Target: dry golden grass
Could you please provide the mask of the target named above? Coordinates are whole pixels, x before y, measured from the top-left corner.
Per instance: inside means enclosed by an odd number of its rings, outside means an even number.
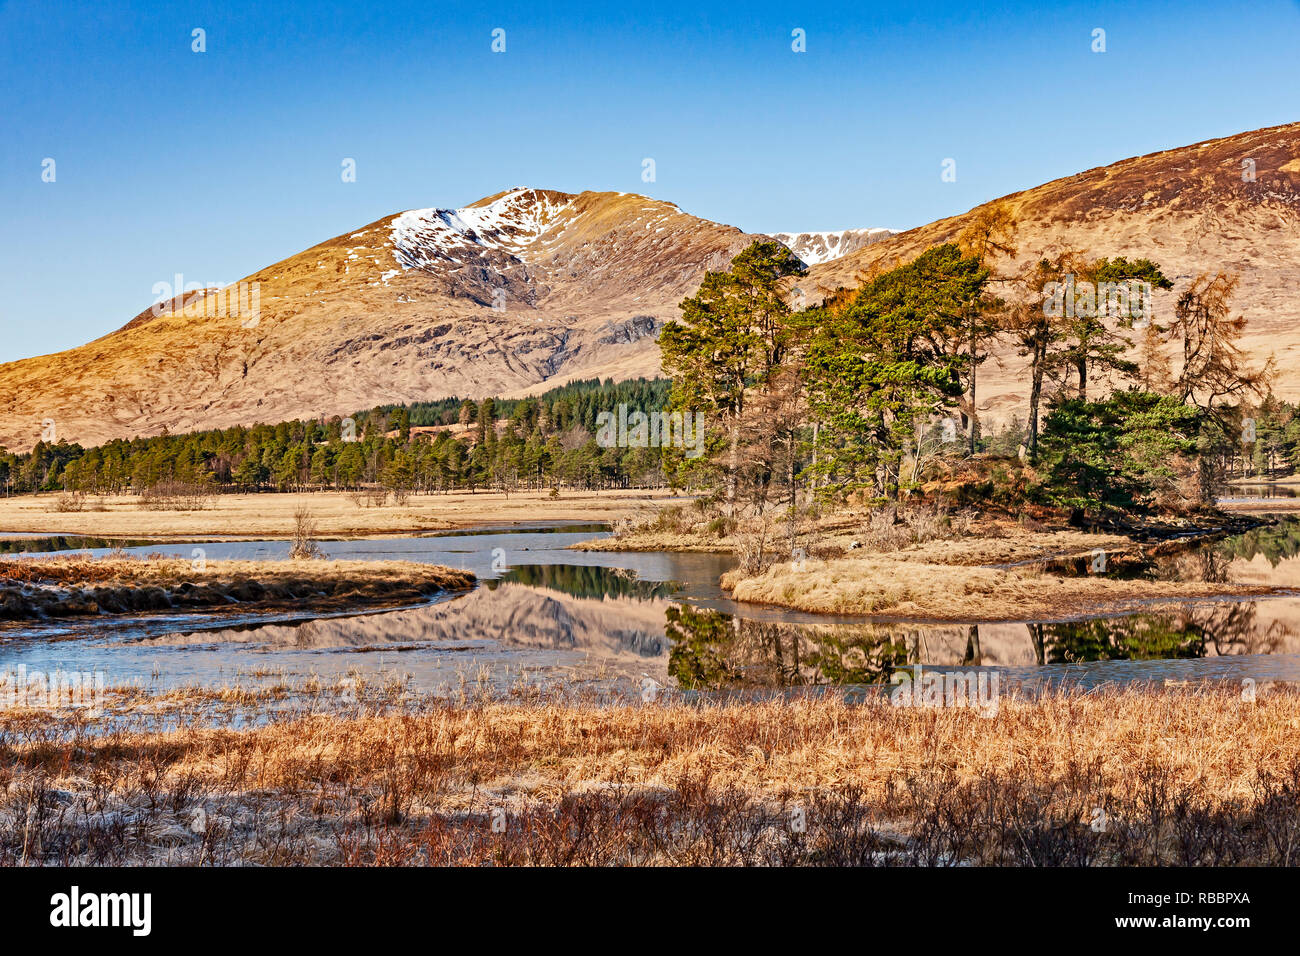
[[[890,553],[890,557],[902,561],[959,566],[1002,564],[1036,561],[1047,557],[1062,558],[1084,556],[1099,548],[1111,555],[1134,548],[1133,540],[1121,535],[1087,533],[1071,529],[1044,531],[1026,530],[1011,522],[1000,522],[989,526],[976,536],[932,540],[912,545]]]
[[[0,862],[690,862],[840,862],[949,863],[1293,863],[1300,846],[1300,696],[1292,689],[1265,687],[1249,702],[1235,687],[1169,692],[1135,689],[1005,700],[991,718],[965,708],[892,708],[884,698],[853,706],[832,698],[787,701],[597,706],[580,702],[430,704],[419,712],[347,719],[320,715],[249,730],[189,729],[160,734],[116,730],[97,737],[15,713],[0,713]],[[783,824],[791,805],[806,810],[808,833],[794,839]],[[510,817],[505,835],[489,829],[493,807]],[[186,826],[202,810],[203,827]],[[1097,830],[1099,812],[1111,823]]]
[[[891,521],[883,510],[835,513],[803,522],[793,547],[803,550],[801,560],[791,561],[792,545],[779,520],[763,527],[758,518],[732,522],[691,507],[669,506],[654,512],[635,513],[618,524],[612,537],[576,544],[577,549],[601,551],[726,551],[740,555],[740,566],[724,575],[721,584],[737,600],[817,613],[868,615],[919,621],[1017,621],[1033,618],[1128,612],[1153,603],[1212,597],[1272,594],[1284,589],[1268,585],[1218,584],[1056,576],[1043,573],[1041,562],[1079,560],[1101,548],[1110,563],[1187,546],[1187,540],[1144,545],[1124,535],[1089,533],[1066,527],[1050,528],[991,515],[941,514],[920,510]],[[760,533],[765,560],[753,561]]]
[[[893,553],[779,564],[750,576],[737,569],[723,575],[722,584],[736,600],[786,607],[811,612],[882,616],[921,621],[1015,621],[1087,614],[1123,614],[1154,603],[1220,596],[1272,594],[1283,589],[1265,585],[1110,579],[1099,577],[1060,577],[1026,568],[1009,569],[930,563],[912,555]]]
[[[930,513],[924,513],[930,526],[914,530],[901,521],[899,529],[913,533],[896,535],[896,540],[882,541],[879,525],[879,512],[839,512],[801,521],[796,542],[811,554],[834,556],[847,553],[854,542],[871,552],[886,551],[901,560],[963,565],[1011,563],[1055,556],[1086,554],[1097,547],[1115,551],[1134,547],[1133,540],[1122,535],[1089,533],[1068,528],[1034,530],[1009,519],[971,513],[944,516],[946,524]],[[615,526],[613,536],[574,545],[577,549],[595,551],[741,551],[745,538],[755,535],[760,522],[753,518],[732,522],[686,504],[668,504],[629,513]],[[789,545],[783,521],[771,521],[767,531],[770,549],[776,554]]]
[[[574,550],[598,552],[668,552],[691,553],[735,552],[737,544],[733,535],[720,535],[716,537],[703,537],[697,534],[666,531],[649,531],[641,530],[606,538],[588,540],[569,546]]]
[[[107,556],[92,560],[78,555],[56,555],[48,557],[19,559],[0,563],[0,578],[62,584],[68,586],[87,586],[103,584],[129,586],[173,586],[181,584],[214,585],[243,580],[256,580],[266,585],[293,582],[327,583],[344,582],[357,587],[381,586],[386,583],[448,588],[472,586],[475,579],[472,572],[425,563],[389,560],[327,560],[293,561],[211,560],[200,563],[180,558],[126,558]]]
[[[397,561],[327,561],[323,560],[261,561],[236,560],[192,561],[175,558],[102,557],[94,560],[76,554],[0,561],[0,620],[160,610],[181,606],[228,608],[231,597],[241,604],[273,605],[291,603],[298,609],[334,610],[355,606],[388,606],[418,601],[438,591],[472,588],[477,578],[470,572],[438,565]]]
[[[597,492],[567,491],[552,499],[548,491],[505,494],[494,492],[412,495],[404,507],[389,503],[378,507],[361,507],[346,493],[216,495],[203,510],[172,512],[143,511],[136,496],[113,496],[102,501],[106,510],[62,513],[49,510],[57,495],[26,495],[0,499],[0,531],[39,534],[80,534],[101,537],[181,537],[212,535],[289,537],[295,529],[294,510],[306,502],[321,536],[397,535],[512,522],[609,522],[636,507],[653,506],[673,500],[667,492],[613,490]]]

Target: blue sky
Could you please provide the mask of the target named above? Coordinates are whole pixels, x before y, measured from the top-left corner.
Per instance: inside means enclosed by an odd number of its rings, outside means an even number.
[[[1133,155],[1300,119],[1299,4],[1277,0],[1249,5],[1184,3],[949,4],[633,2],[602,6],[573,3],[274,3],[73,3],[0,1],[0,362],[73,347],[122,325],[153,301],[152,286],[181,272],[188,281],[230,282],[307,247],[404,208],[461,205],[514,185],[635,191],[676,202],[687,212],[757,231],[915,226],[1012,191]],[[356,159],[357,182],[340,181],[343,158]],[[206,30],[206,53],[191,52],[193,28]],[[1106,53],[1091,52],[1093,29],[1106,30]],[[945,158],[956,159],[957,182],[940,180]],[[793,29],[806,30],[806,53],[791,51]],[[491,52],[493,29],[506,30],[506,52]],[[656,182],[640,179],[645,157],[656,160]],[[55,182],[41,181],[45,158],[55,159]]]

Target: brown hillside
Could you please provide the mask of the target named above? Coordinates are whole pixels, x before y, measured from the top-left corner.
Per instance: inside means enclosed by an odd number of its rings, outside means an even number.
[[[58,438],[93,444],[112,438],[350,412],[381,403],[536,393],[574,378],[658,375],[657,331],[709,269],[720,269],[756,235],[685,214],[672,204],[632,194],[513,189],[456,210],[410,210],[336,237],[246,278],[260,288],[260,319],[205,306],[220,299],[190,296],[197,314],[143,312],[116,332],[70,351],[0,365],[0,445],[19,451],[32,447],[50,418]],[[1300,379],[1291,373],[1300,357],[1300,311],[1292,297],[1300,268],[1300,124],[1289,124],[1130,159],[1004,197],[1020,226],[1018,262],[999,264],[1004,271],[1068,247],[1097,256],[1151,257],[1175,280],[1175,292],[1156,295],[1157,321],[1168,318],[1176,292],[1201,270],[1241,273],[1236,306],[1250,321],[1244,345],[1260,360],[1275,353],[1280,371],[1275,392],[1300,400]],[[873,264],[892,264],[959,235],[976,210],[890,237],[882,230],[780,234],[813,268],[799,284],[806,301],[856,281]],[[981,370],[980,406],[987,424],[1024,410],[1024,367],[1012,349],[1002,349]],[[1242,162],[1254,160],[1255,181],[1242,182]]]
[[[202,293],[188,296],[193,311],[156,315],[148,308],[117,331],[74,350],[0,365],[0,445],[19,451],[35,444],[45,419],[54,419],[56,438],[95,444],[107,439],[320,415],[346,414],[377,404],[457,396],[507,395],[583,377],[659,375],[656,331],[697,286],[706,268],[721,268],[755,236],[683,213],[671,204],[633,195],[522,189],[490,197],[461,210],[412,210],[340,235],[246,278],[260,290],[260,316],[254,325],[238,308],[211,307]]]
[[[1249,320],[1243,345],[1260,361],[1275,353],[1280,371],[1273,391],[1290,400],[1300,399],[1300,306],[1295,293],[1300,275],[1300,126],[1298,122],[1129,159],[1008,196],[987,205],[1005,203],[1019,224],[1017,266],[1071,248],[1097,256],[1148,257],[1159,263],[1175,284],[1174,292],[1156,294],[1157,323],[1169,320],[1176,296],[1199,271],[1233,271],[1242,275],[1234,307]],[[837,260],[815,266],[800,286],[810,295],[857,284],[856,278],[876,263],[887,265],[912,258],[931,245],[954,240],[982,206],[970,212],[938,221],[860,248]],[[989,420],[1023,412],[1025,364],[1006,348],[983,366],[980,405]],[[1242,162],[1254,159],[1255,181],[1242,182]],[[998,268],[1009,273],[1014,267],[1004,262]]]

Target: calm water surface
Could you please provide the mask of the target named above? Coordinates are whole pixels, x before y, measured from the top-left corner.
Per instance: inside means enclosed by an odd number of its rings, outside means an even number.
[[[1224,503],[1235,503],[1265,499],[1279,499],[1294,498],[1300,495],[1300,486],[1268,483],[1242,484],[1233,486],[1230,492],[1219,500]]]
[[[735,559],[721,554],[577,552],[566,546],[608,533],[596,525],[490,529],[416,537],[322,542],[329,558],[423,560],[471,570],[485,583],[473,592],[408,609],[324,617],[305,613],[166,614],[7,626],[0,630],[0,671],[103,670],[109,684],[136,683],[155,689],[196,684],[210,686],[318,676],[327,680],[358,671],[399,675],[418,691],[451,692],[469,679],[503,692],[522,683],[627,690],[651,680],[709,691],[754,691],[813,686],[852,687],[885,683],[900,666],[994,668],[1006,682],[1038,685],[1221,680],[1300,681],[1300,519],[1290,517],[1276,525],[1196,548],[1171,559],[1117,562],[1112,573],[1161,579],[1274,584],[1295,589],[1296,596],[1153,607],[1149,613],[1113,618],[940,626],[870,623],[737,605],[721,593],[716,581]],[[165,543],[125,542],[127,551],[207,558],[287,558],[287,541],[193,541]],[[27,539],[24,551],[61,550],[67,539]],[[84,540],[76,549],[103,554],[121,542]]]

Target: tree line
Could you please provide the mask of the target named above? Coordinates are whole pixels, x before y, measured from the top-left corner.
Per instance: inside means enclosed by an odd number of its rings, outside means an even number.
[[[660,340],[675,407],[703,412],[716,423],[707,458],[674,461],[675,468],[704,472],[731,512],[816,501],[897,500],[944,470],[984,452],[1013,458],[1019,495],[1086,511],[1208,503],[1227,463],[1263,454],[1277,462],[1295,449],[1278,443],[1274,420],[1295,421],[1267,392],[1273,361],[1252,367],[1238,344],[1246,323],[1230,309],[1237,278],[1223,273],[1199,275],[1178,293],[1170,321],[1158,322],[1150,302],[1154,291],[1174,285],[1150,259],[1095,258],[1073,249],[1017,267],[1015,222],[1002,206],[981,210],[956,241],[932,247],[913,259],[861,275],[856,289],[839,289],[818,306],[796,310],[789,291],[806,269],[783,245],[758,241],[740,253],[726,271],[707,274],[697,294],[682,302],[680,319],[666,324]],[[1014,348],[1026,362],[1028,393],[1023,417],[999,434],[983,434],[978,411],[979,372],[998,346]],[[1246,421],[1260,398],[1269,424],[1253,447]]]
[[[1157,262],[1068,251],[1017,266],[1016,225],[1007,210],[995,206],[980,211],[956,241],[932,247],[911,260],[876,268],[809,309],[790,303],[804,265],[780,243],[757,241],[735,257],[727,270],[710,272],[660,334],[665,379],[573,382],[534,398],[435,401],[377,407],[348,416],[114,441],[97,447],[41,442],[28,454],[0,454],[0,481],[9,493],[60,490],[91,494],[140,493],[167,483],[224,491],[368,490],[397,495],[484,489],[669,487],[706,491],[731,513],[856,499],[896,501],[938,475],[973,469],[987,498],[1036,500],[1083,511],[1205,504],[1228,473],[1272,475],[1300,466],[1300,414],[1268,393],[1273,361],[1251,366],[1239,344],[1246,322],[1230,308],[1237,278],[1224,273],[1198,275],[1176,294],[1172,314],[1160,322],[1151,306],[1151,291],[1173,289]],[[995,432],[982,430],[978,408],[980,371],[999,347],[1016,351],[1027,365],[1025,412]],[[646,413],[672,408],[704,423],[706,454],[638,438],[637,427],[601,428],[620,407]]]
[[[222,491],[376,490],[397,495],[486,489],[597,488],[662,485],[666,478],[657,449],[603,447],[596,442],[597,416],[621,404],[638,408],[662,408],[668,403],[669,382],[644,378],[621,382],[590,380],[570,383],[533,398],[471,400],[454,398],[425,403],[381,406],[352,415],[119,440],[88,448],[64,442],[39,442],[30,453],[0,453],[0,485],[8,494],[59,490],[99,495],[137,493],[167,485]]]

